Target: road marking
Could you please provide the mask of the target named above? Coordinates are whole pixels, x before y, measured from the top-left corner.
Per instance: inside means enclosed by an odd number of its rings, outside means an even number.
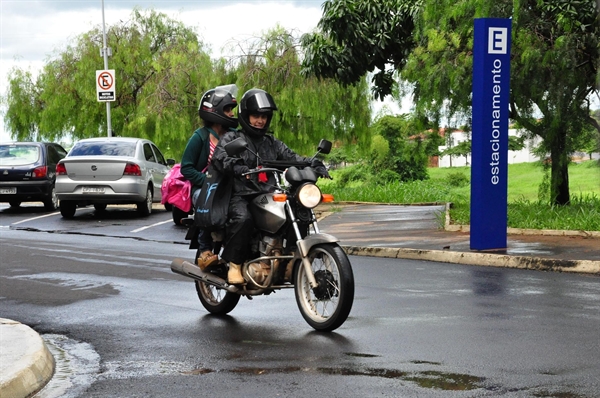
[[[60,212],[55,212],[53,213],[52,213],[36,217],[23,220],[13,223],[10,225],[15,225],[31,221],[43,218],[60,214]]]
[[[146,229],[164,224],[165,224],[173,221],[170,219],[165,221],[160,222],[150,225],[146,226],[130,231],[132,233],[136,233]]]

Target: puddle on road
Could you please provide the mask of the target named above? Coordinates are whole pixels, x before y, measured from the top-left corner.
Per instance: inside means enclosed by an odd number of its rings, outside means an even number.
[[[414,382],[424,388],[430,388],[439,389],[447,391],[457,391],[472,390],[481,387],[485,379],[483,378],[465,374],[449,373],[434,371],[425,371],[412,376],[404,377],[405,380]]]
[[[425,371],[419,372],[380,368],[332,368],[290,367],[268,368],[241,367],[222,371],[227,372],[250,375],[282,374],[301,373],[317,373],[335,376],[359,376],[378,377],[392,379],[399,379],[417,384],[423,388],[436,389],[448,391],[467,391],[482,388],[485,378],[465,374],[447,373],[436,371]],[[190,375],[205,374],[214,372],[214,370],[204,368],[200,368],[189,371],[182,372],[182,374]]]
[[[345,355],[353,357],[370,358],[381,357],[378,355],[362,353],[356,353],[349,352],[345,353]]]
[[[554,398],[586,398],[586,396],[571,392],[564,392],[566,391],[559,392],[555,392],[542,391],[531,394],[535,397]]]
[[[334,376],[360,376],[399,380],[415,384],[424,389],[431,389],[445,391],[470,391],[478,389],[492,391],[505,390],[497,386],[486,386],[486,378],[465,374],[446,372],[436,370],[406,371],[397,369],[358,367],[301,367],[295,366],[268,368],[264,367],[241,367],[230,369],[197,368],[190,370],[184,363],[174,362],[150,362],[146,361],[110,362],[103,364],[104,371],[100,372],[100,357],[90,344],[76,341],[62,335],[47,334],[42,337],[56,361],[55,374],[48,384],[33,397],[38,398],[77,398],[97,379],[120,379],[135,378],[160,374],[164,375],[175,374],[194,376],[200,376],[216,372],[250,375],[258,376],[272,374],[310,373]],[[567,398],[584,398],[588,396],[565,390],[549,391],[536,388],[529,390],[529,394],[534,397]],[[381,357],[373,354],[348,352],[344,354],[353,357],[370,358]],[[440,367],[441,363],[429,361],[411,360],[410,364],[436,366]]]
[[[34,396],[36,398],[51,398],[60,397],[67,398],[80,396],[95,380],[100,368],[100,357],[90,344],[76,341],[62,335],[50,334],[44,334],[42,338],[55,360],[55,372],[52,378],[45,387]]]

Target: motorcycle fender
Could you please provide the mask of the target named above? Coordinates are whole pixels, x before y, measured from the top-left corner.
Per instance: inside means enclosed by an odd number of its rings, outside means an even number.
[[[297,241],[297,246],[299,250],[300,257],[306,257],[310,249],[314,246],[319,244],[328,243],[334,243],[339,242],[339,239],[332,235],[323,233],[317,233],[319,234],[310,235],[305,238],[301,240]]]

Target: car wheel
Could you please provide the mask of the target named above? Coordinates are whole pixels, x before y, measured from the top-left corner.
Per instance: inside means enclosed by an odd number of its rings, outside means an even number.
[[[93,205],[95,210],[100,212],[105,210],[107,208],[107,204],[103,203],[97,203]]]
[[[20,201],[9,201],[9,205],[12,207],[19,207],[21,203]]]
[[[47,211],[52,211],[56,210],[59,206],[59,201],[56,194],[56,191],[54,186],[52,186],[51,192],[49,198],[43,202],[44,206]]]
[[[153,195],[152,191],[150,187],[147,188],[146,198],[144,201],[140,202],[137,203],[137,210],[139,214],[143,216],[147,216],[151,214],[152,210],[153,199]]]
[[[72,201],[64,201],[64,200],[60,202],[60,211],[63,218],[65,218],[70,219],[74,217],[76,210],[77,205],[76,202]]]

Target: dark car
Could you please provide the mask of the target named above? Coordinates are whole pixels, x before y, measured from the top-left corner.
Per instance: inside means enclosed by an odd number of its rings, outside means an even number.
[[[56,164],[67,155],[67,151],[59,144],[42,142],[12,142],[10,143],[0,143],[0,202],[8,202],[11,207],[18,207],[23,202],[43,202],[45,209],[51,211],[56,210],[59,203],[55,192]]]

